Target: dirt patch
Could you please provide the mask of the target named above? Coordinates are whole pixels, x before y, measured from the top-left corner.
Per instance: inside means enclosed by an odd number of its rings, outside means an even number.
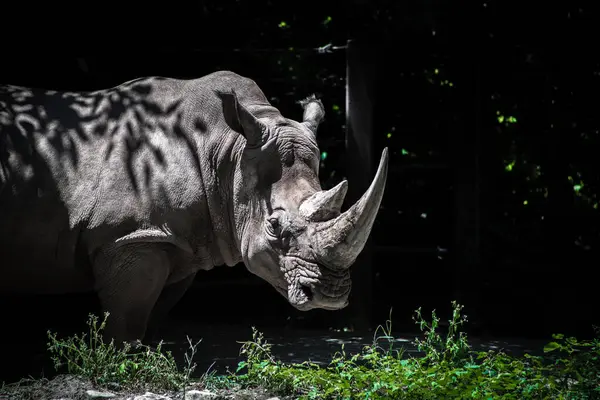
[[[183,392],[150,392],[143,390],[136,392],[125,392],[114,389],[96,387],[88,380],[70,375],[59,375],[52,379],[24,380],[0,388],[0,400],[98,400],[102,399],[121,400],[185,400]],[[202,400],[206,399],[217,400],[223,399],[232,400],[265,400],[272,399],[287,400],[293,397],[278,397],[261,388],[255,388],[249,389],[237,388],[213,390],[208,391],[200,387],[191,387],[188,391],[188,395],[185,399]]]
[[[50,380],[45,379],[33,380],[22,380],[17,383],[7,385],[0,390],[0,399],[20,399],[24,400],[45,399],[49,399],[90,400],[86,391],[94,386],[85,379],[70,375],[60,375]]]

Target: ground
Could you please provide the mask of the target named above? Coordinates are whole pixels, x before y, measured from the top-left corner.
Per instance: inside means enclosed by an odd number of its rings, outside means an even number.
[[[276,397],[261,389],[231,389],[207,390],[191,387],[184,398],[183,392],[165,392],[153,393],[142,390],[137,392],[122,392],[108,388],[102,388],[94,387],[89,381],[70,375],[60,375],[50,380],[41,380],[26,382],[19,386],[15,385],[0,391],[0,399],[5,400],[29,400],[82,400],[101,399],[124,400],[165,400],[169,399],[176,400],[182,399],[191,400],[217,400],[221,399],[234,400],[272,400],[277,399],[288,400],[284,397]]]

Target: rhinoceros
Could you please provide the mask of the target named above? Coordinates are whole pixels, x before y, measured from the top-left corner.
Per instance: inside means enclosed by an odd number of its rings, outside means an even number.
[[[320,158],[316,131],[325,114],[322,101],[313,96],[299,102],[303,109],[302,122],[283,117],[253,80],[228,71],[220,71],[191,80],[156,77],[139,78],[108,89],[90,92],[63,92],[8,85],[0,86],[0,291],[35,294],[96,292],[103,310],[110,313],[105,334],[119,342],[143,339],[150,323],[163,317],[180,299],[198,272],[222,265],[232,266],[243,262],[249,271],[265,280],[298,310],[324,309],[335,310],[346,307],[351,286],[350,268],[366,243],[381,203],[387,176],[388,150],[384,148],[374,180],[362,197],[344,213],[341,209],[348,185],[346,179],[330,190],[323,190],[318,179]]]

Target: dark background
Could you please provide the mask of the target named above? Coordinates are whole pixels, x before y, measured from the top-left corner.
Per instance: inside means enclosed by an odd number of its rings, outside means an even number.
[[[347,177],[351,188],[361,183],[352,166],[361,161],[354,150],[346,148],[346,68],[356,71],[353,83],[367,88],[361,96],[372,111],[371,131],[360,132],[372,147],[370,164],[364,167],[373,175],[384,146],[391,150],[387,190],[373,231],[369,250],[357,266],[362,278],[354,286],[352,307],[341,312],[297,312],[274,290],[240,266],[204,272],[172,314],[175,320],[314,328],[374,326],[385,321],[392,307],[394,324],[398,330],[414,330],[411,314],[420,305],[427,313],[434,308],[446,319],[453,298],[464,304],[472,334],[545,338],[555,331],[590,337],[593,324],[600,324],[597,274],[600,244],[598,213],[600,126],[600,53],[596,48],[600,19],[587,5],[577,1],[544,3],[543,7],[499,0],[464,3],[450,0],[388,1],[309,2],[294,3],[251,0],[225,0],[173,5],[144,6],[126,13],[109,7],[74,12],[36,9],[35,24],[17,12],[6,13],[0,62],[0,82],[59,90],[96,90],[149,74],[191,79],[224,68],[252,78],[287,117],[302,118],[296,101],[316,91],[323,97],[328,114],[318,133],[322,154],[321,181],[327,189]],[[3,298],[2,335],[43,342],[46,328],[79,327],[96,300],[88,295],[54,298]],[[323,54],[316,49],[327,44],[345,47],[349,39],[357,57],[350,62],[346,47]]]

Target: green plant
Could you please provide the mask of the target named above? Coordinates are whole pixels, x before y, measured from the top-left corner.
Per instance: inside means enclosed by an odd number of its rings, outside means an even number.
[[[170,352],[162,350],[162,342],[154,349],[140,343],[134,344],[124,343],[122,347],[115,344],[113,339],[107,344],[103,339],[102,334],[109,314],[105,313],[103,320],[98,324],[98,317],[90,315],[87,324],[90,332],[62,339],[58,339],[56,334],[48,331],[47,335],[49,339],[48,348],[56,369],[66,365],[68,373],[88,378],[97,385],[116,384],[123,388],[157,387],[171,389],[177,389],[188,383],[191,372],[179,372],[174,359]]]
[[[574,337],[566,337],[562,334],[553,334],[554,341],[548,343],[544,348],[544,353],[552,355],[551,360],[552,360],[558,383],[564,392],[569,394],[582,393],[587,393],[596,398],[600,398],[600,328],[594,327],[596,333],[596,337],[589,341],[579,340]]]
[[[471,351],[470,345],[468,343],[466,333],[460,331],[460,327],[468,320],[466,316],[461,316],[461,312],[464,306],[460,305],[455,301],[451,302],[453,310],[452,317],[449,321],[448,331],[444,340],[438,331],[439,323],[439,319],[436,314],[435,310],[431,311],[432,318],[431,322],[427,322],[422,316],[420,307],[416,310],[413,319],[425,336],[425,340],[416,338],[414,342],[419,351],[425,352],[425,360],[435,363],[449,363],[470,362],[473,360],[468,357]]]
[[[598,356],[598,341],[584,343],[579,341],[559,342],[547,346],[548,351],[558,350],[568,354],[554,361],[529,355],[519,358],[495,351],[474,352],[469,345],[467,335],[460,329],[467,319],[461,315],[463,307],[452,301],[453,312],[445,335],[439,334],[439,318],[432,311],[432,321],[425,321],[420,308],[415,311],[414,320],[424,334],[424,339],[415,338],[414,344],[423,353],[423,357],[406,357],[404,350],[394,348],[394,339],[392,335],[391,316],[385,325],[377,328],[371,345],[365,347],[361,353],[350,355],[345,352],[344,346],[333,357],[328,366],[322,366],[308,362],[286,365],[274,358],[271,352],[271,347],[260,332],[253,328],[253,340],[243,343],[241,354],[246,355],[246,360],[241,362],[236,373],[247,370],[245,374],[231,376],[229,381],[248,386],[261,386],[283,395],[290,395],[302,399],[544,399],[598,399],[598,372],[597,368]],[[568,385],[563,384],[567,376],[578,376],[577,383],[571,377]],[[573,357],[574,353],[582,356]]]
[[[194,344],[188,335],[186,337],[188,344],[188,351],[184,354],[186,364],[183,375],[184,376],[183,389],[183,397],[185,398],[188,386],[190,382],[191,375],[194,371],[197,365],[193,360],[194,357],[197,351],[197,347],[202,340],[201,339]],[[205,373],[202,378],[206,378],[206,373]]]

